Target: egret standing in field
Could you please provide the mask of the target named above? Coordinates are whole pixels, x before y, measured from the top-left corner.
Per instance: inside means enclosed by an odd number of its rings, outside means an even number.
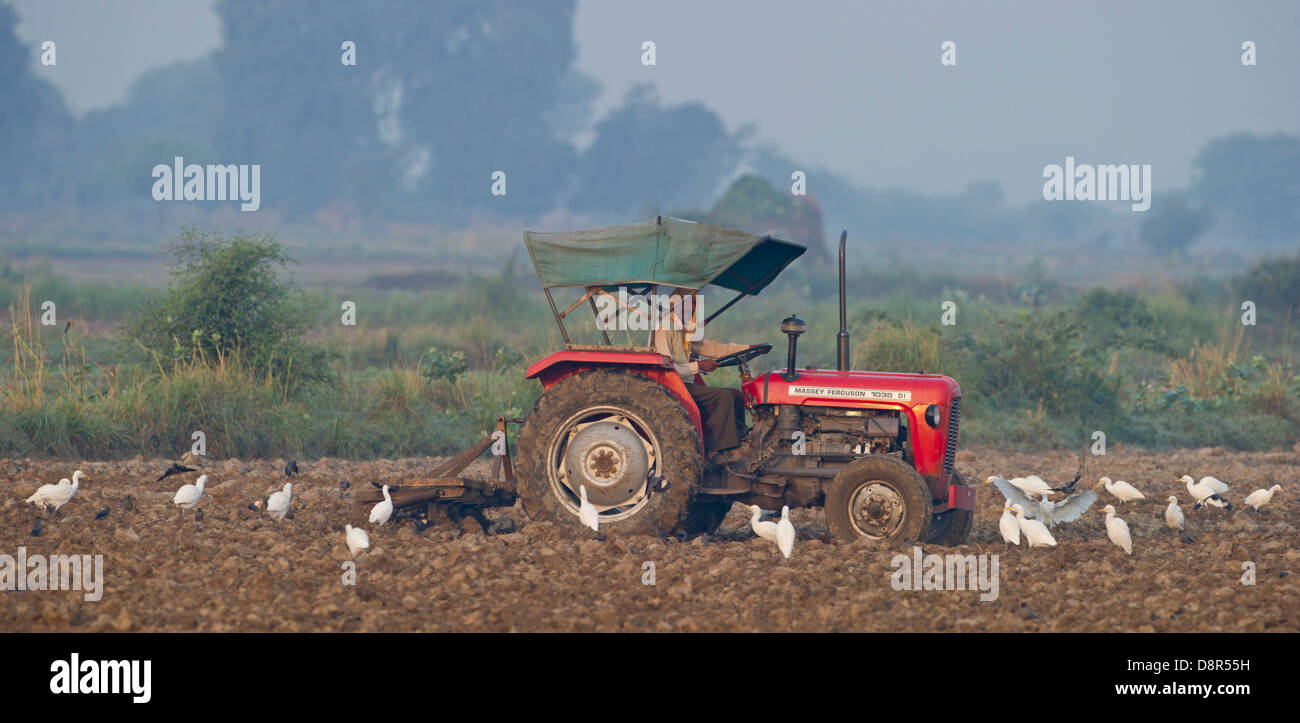
[[[382,489],[382,493],[384,500],[376,504],[372,509],[369,516],[369,523],[381,525],[387,522],[391,517],[394,510],[394,506],[389,491],[390,485],[383,485]]]
[[[1139,500],[1145,498],[1144,494],[1128,483],[1124,481],[1113,481],[1108,477],[1101,477],[1099,481],[1095,487],[1104,487],[1106,491],[1113,495],[1122,503]]]
[[[206,483],[209,476],[205,474],[200,476],[194,484],[184,484],[175,494],[172,501],[181,511],[183,517],[183,510],[193,508],[197,506],[203,494]]]
[[[789,518],[789,506],[783,506],[781,519],[777,524],[776,540],[778,548],[786,559],[790,558],[795,540],[795,530]]]
[[[353,558],[357,557],[358,553],[362,551],[369,551],[370,543],[367,533],[363,529],[346,524],[345,527],[345,538],[347,546]]]
[[[1020,525],[1010,505],[1004,507],[1004,510],[999,520],[999,530],[1005,542],[1019,546],[1020,542]]]
[[[751,512],[751,528],[758,537],[773,543],[777,543],[777,524],[770,520],[760,520],[762,510],[756,505],[750,505],[749,508]]]
[[[599,533],[599,515],[597,509],[589,502],[586,490],[585,485],[580,485],[579,489],[580,495],[579,520],[582,525],[590,528],[595,532]]]
[[[1041,546],[1057,546],[1056,541],[1046,526],[1038,520],[1026,518],[1022,507],[1018,504],[1012,504],[1010,509],[1015,515],[1019,526],[1030,548]]]
[[[1190,475],[1184,475],[1178,480],[1185,483],[1187,490],[1194,500],[1194,510],[1200,509],[1204,504],[1232,511],[1232,505],[1220,495],[1227,490],[1227,485],[1211,477],[1205,477],[1197,484]]]
[[[80,469],[74,472],[71,482],[66,478],[60,480],[59,484],[48,484],[42,486],[25,501],[40,506],[43,512],[50,506],[56,511],[72,499],[78,490],[80,481],[84,474]]]
[[[1178,532],[1182,540],[1189,543],[1194,541],[1185,531],[1185,520],[1183,512],[1177,502],[1177,496],[1171,496],[1167,498],[1168,505],[1164,514],[1164,518],[1167,526]]]
[[[1106,516],[1105,523],[1109,539],[1117,546],[1125,550],[1127,554],[1132,555],[1132,540],[1129,528],[1125,520],[1115,516],[1115,508],[1111,505],[1107,505],[1101,510]]]
[[[286,483],[281,491],[273,493],[268,499],[266,507],[269,516],[277,520],[283,519],[288,512],[291,500],[292,488],[292,483]]]
[[[1273,496],[1276,492],[1281,490],[1281,485],[1275,484],[1267,489],[1258,489],[1248,495],[1245,499],[1245,503],[1253,508],[1258,512],[1263,507],[1270,503]]]

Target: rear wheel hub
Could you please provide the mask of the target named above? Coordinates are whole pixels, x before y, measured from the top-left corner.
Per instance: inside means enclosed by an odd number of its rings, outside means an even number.
[[[632,504],[642,495],[650,466],[650,458],[645,443],[631,425],[621,420],[608,420],[574,426],[563,456],[563,476],[565,484],[576,494],[581,486],[586,486],[588,501],[599,507],[619,507]]]

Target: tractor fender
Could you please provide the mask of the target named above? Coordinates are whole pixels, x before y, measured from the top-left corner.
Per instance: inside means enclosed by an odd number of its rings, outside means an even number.
[[[699,442],[702,450],[704,435],[701,415],[698,407],[668,359],[661,354],[646,352],[597,351],[581,351],[567,350],[552,354],[530,365],[526,371],[525,378],[538,378],[545,390],[571,375],[598,368],[618,368],[647,377],[663,385],[682,405],[698,433]]]

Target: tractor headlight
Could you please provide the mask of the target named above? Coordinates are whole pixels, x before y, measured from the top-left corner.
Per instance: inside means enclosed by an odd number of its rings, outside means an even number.
[[[937,428],[940,426],[941,418],[941,412],[940,407],[936,404],[932,404],[927,407],[924,415],[925,421],[933,428]]]

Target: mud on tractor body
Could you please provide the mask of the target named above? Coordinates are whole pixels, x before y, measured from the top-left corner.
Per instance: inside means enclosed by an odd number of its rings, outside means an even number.
[[[720,366],[739,366],[742,396],[751,420],[739,447],[725,464],[706,464],[700,411],[669,358],[654,351],[651,335],[643,344],[616,345],[598,323],[604,344],[573,344],[563,320],[576,309],[615,299],[619,286],[644,294],[657,288],[723,288],[739,293],[705,320],[705,324],[747,295],[757,294],[805,249],[796,243],[661,216],[643,224],[556,234],[525,233],[525,240],[566,346],[533,364],[525,373],[545,387],[518,434],[515,486],[529,516],[578,526],[579,487],[600,513],[602,528],[629,533],[664,534],[714,532],[734,501],[767,509],[823,506],[831,535],[846,542],[861,536],[954,545],[964,542],[973,525],[974,493],[954,471],[961,391],[957,382],[942,375],[849,371],[849,338],[845,326],[844,235],[840,244],[840,317],[836,370],[797,369],[797,341],[805,325],[794,316],[780,322],[789,342],[785,369],[754,374],[748,365],[773,347],[764,343],[718,359]],[[558,287],[581,290],[582,296],[561,312],[551,292]]]

